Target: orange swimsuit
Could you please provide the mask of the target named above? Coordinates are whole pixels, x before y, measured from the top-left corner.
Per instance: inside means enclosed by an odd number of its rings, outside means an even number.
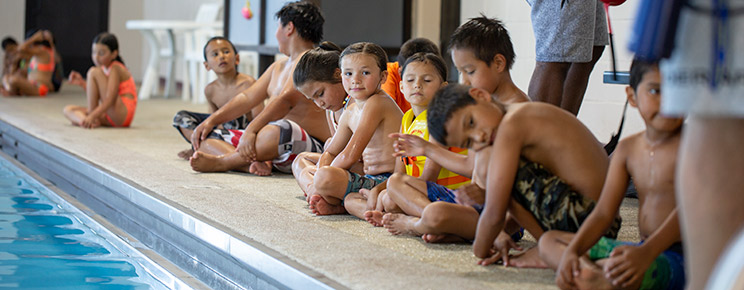
[[[124,81],[120,82],[118,90],[118,95],[127,109],[127,115],[124,121],[120,126],[115,123],[107,113],[106,117],[112,127],[129,127],[133,119],[136,107],[137,101],[137,95],[135,83],[133,78],[130,72],[130,78]],[[103,70],[105,75],[108,76],[110,72],[110,68],[114,65],[118,65],[127,70],[125,66],[120,62],[114,61],[109,68]]]
[[[49,48],[43,48],[48,52],[50,56],[50,62],[46,63],[39,63],[35,57],[32,58],[29,64],[28,68],[28,72],[34,71],[53,72],[55,68],[56,63],[55,62],[55,54],[53,49]],[[29,81],[34,85],[38,84],[39,88],[39,96],[46,96],[50,89],[44,84],[39,84],[34,79]]]

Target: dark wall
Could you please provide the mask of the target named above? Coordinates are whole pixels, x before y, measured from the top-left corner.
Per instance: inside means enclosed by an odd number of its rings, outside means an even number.
[[[84,74],[93,64],[90,56],[92,40],[97,34],[108,30],[109,14],[109,0],[26,0],[25,30],[40,29],[50,30],[54,36],[58,53],[62,56],[65,76],[69,74],[70,70],[76,70]]]

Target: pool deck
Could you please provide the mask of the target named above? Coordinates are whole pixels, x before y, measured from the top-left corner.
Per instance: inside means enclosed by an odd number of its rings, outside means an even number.
[[[286,288],[415,289],[555,289],[553,271],[540,269],[516,269],[499,266],[479,267],[469,245],[455,244],[426,244],[418,237],[390,235],[384,228],[376,228],[363,221],[348,215],[319,217],[310,213],[302,193],[291,175],[275,173],[269,177],[259,177],[241,173],[198,173],[191,170],[188,162],[178,158],[176,153],[189,147],[171,125],[172,115],[179,110],[206,111],[207,105],[196,105],[176,99],[152,99],[140,101],[132,127],[127,129],[104,128],[86,130],[70,125],[61,113],[66,104],[85,105],[83,90],[66,84],[60,93],[44,98],[0,98],[0,124],[2,149],[22,162],[41,147],[50,147],[42,151],[65,155],[63,163],[85,175],[105,176],[121,181],[113,186],[143,193],[144,197],[129,197],[130,204],[149,203],[142,210],[155,216],[173,220],[173,215],[185,215],[182,221],[184,237],[203,240],[212,245],[209,251],[223,252],[225,259],[234,265],[255,264],[247,266],[270,274],[255,274],[269,281],[249,286],[242,280],[233,280],[235,288],[281,289]],[[621,210],[623,225],[619,239],[637,240],[637,199],[626,200]],[[184,249],[178,249],[192,257],[190,261],[204,261],[204,266],[182,266],[194,276],[201,277],[199,267],[210,267],[207,254],[201,257]],[[305,277],[286,282],[275,274],[283,272]],[[17,143],[13,134],[27,135],[35,140]],[[149,245],[147,239],[138,238],[146,245],[156,250],[163,247],[156,241]],[[46,172],[74,183],[65,172]],[[203,282],[207,285],[220,288],[222,284],[211,280]],[[528,237],[522,246],[534,246],[534,240]],[[115,210],[120,205],[113,203],[103,207]],[[35,170],[45,167],[43,162],[30,167]],[[107,219],[120,220],[116,217],[101,213]]]

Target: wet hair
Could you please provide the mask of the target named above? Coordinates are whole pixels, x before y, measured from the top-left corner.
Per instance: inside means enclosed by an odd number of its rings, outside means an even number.
[[[403,64],[406,60],[414,54],[422,52],[425,53],[432,53],[441,56],[440,50],[436,44],[430,40],[426,38],[414,38],[407,41],[402,45],[399,53],[396,60],[399,64]]]
[[[285,26],[290,22],[292,22],[300,37],[314,43],[319,43],[323,37],[323,30],[324,18],[320,10],[315,4],[305,1],[298,1],[285,4],[280,10],[276,12],[275,17],[281,21],[281,25]]]
[[[401,76],[403,76],[408,65],[414,62],[419,62],[427,64],[431,64],[436,69],[443,81],[447,81],[447,73],[448,69],[442,57],[438,55],[433,53],[428,53],[420,52],[412,55],[406,60],[401,68]]]
[[[432,138],[441,144],[446,144],[445,140],[447,136],[445,125],[456,111],[466,106],[476,104],[476,100],[469,93],[470,87],[459,84],[449,84],[437,92],[429,105],[427,112],[427,127]]]
[[[345,56],[358,53],[366,53],[374,56],[377,60],[378,67],[380,68],[381,72],[387,70],[387,55],[382,47],[376,44],[369,42],[357,42],[346,47],[340,55],[339,66],[341,65],[340,62]]]
[[[632,62],[630,72],[629,84],[633,91],[636,91],[638,86],[641,82],[645,74],[655,68],[658,68],[658,62],[650,62],[635,58]]]
[[[480,17],[472,18],[467,22],[458,27],[452,35],[450,39],[449,49],[466,49],[472,51],[476,58],[486,63],[489,67],[497,54],[503,55],[506,60],[507,68],[510,70],[516,57],[513,46],[508,33],[502,22],[496,19],[486,17],[482,13]]]
[[[8,37],[3,38],[2,43],[2,49],[5,50],[7,46],[12,45],[18,45],[17,41],[12,37],[8,36]]]
[[[237,54],[237,50],[233,43],[229,40],[223,36],[216,36],[209,39],[204,46],[203,51],[204,60],[207,61],[207,48],[210,43],[217,40],[222,40],[228,42],[233,50],[233,52]]]
[[[102,44],[108,47],[111,52],[118,51],[119,46],[118,45],[118,41],[115,35],[107,32],[102,32],[94,37],[93,42],[95,44]],[[120,55],[119,51],[115,60],[120,62],[124,65],[124,62]]]
[[[300,87],[309,82],[323,82],[335,84],[341,82],[340,76],[334,74],[339,67],[340,54],[341,50],[336,44],[328,41],[324,41],[317,47],[305,53],[298,62],[293,73],[294,87]]]

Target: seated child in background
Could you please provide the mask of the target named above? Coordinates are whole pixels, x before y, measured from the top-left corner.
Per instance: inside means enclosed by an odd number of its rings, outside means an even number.
[[[14,38],[9,36],[2,39],[2,48],[4,52],[2,75],[3,78],[7,75],[12,72],[13,63],[16,58],[17,54],[18,44]]]
[[[289,57],[274,62],[259,78],[254,85],[236,96],[221,108],[213,113],[197,127],[191,137],[192,144],[196,151],[189,161],[193,170],[201,172],[222,172],[232,170],[247,172],[261,176],[270,175],[273,169],[290,174],[293,161],[300,152],[323,152],[323,141],[331,136],[324,117],[325,112],[308,99],[294,87],[292,74],[297,63],[304,53],[312,49],[321,40],[324,20],[319,8],[314,4],[307,1],[299,1],[285,4],[276,14],[280,24],[277,28],[276,35],[279,51]],[[213,129],[218,125],[236,118],[249,112],[258,105],[262,104],[268,98],[265,109],[252,120],[245,130],[235,130]],[[216,130],[223,140],[206,138]]]
[[[428,124],[430,136],[439,143],[478,151],[492,145],[488,167],[485,205],[478,222],[473,249],[476,256],[482,259],[479,264],[486,265],[503,259],[505,264],[520,267],[545,267],[534,247],[510,262],[508,251],[514,245],[511,237],[503,232],[507,212],[537,240],[545,231],[554,229],[575,232],[594,207],[607,172],[608,159],[604,150],[592,134],[576,117],[557,107],[542,103],[519,103],[504,106],[489,95],[462,85],[449,85],[435,97],[428,110]],[[615,237],[621,223],[618,217],[608,235]]]
[[[326,118],[331,134],[335,135],[342,113],[354,101],[347,94],[343,87],[339,65],[339,61],[341,49],[331,42],[322,42],[320,46],[309,51],[302,56],[295,69],[293,75],[295,88],[321,108],[327,110]],[[292,163],[292,173],[306,197],[313,194],[307,192],[315,189],[312,186],[317,166],[321,153],[309,152],[301,152]],[[358,162],[349,169],[357,174],[363,174],[362,162]],[[330,145],[333,137],[329,137],[325,142],[326,147]]]
[[[55,68],[55,51],[54,42],[51,33],[47,30],[37,30],[30,35],[25,42],[18,47],[15,61],[20,61],[13,64],[16,69],[21,69],[20,60],[29,60],[28,65],[28,72],[23,72],[13,73],[12,69],[8,74],[3,76],[3,86],[0,90],[3,95],[22,96],[46,96],[49,92],[55,88],[52,80]]]
[[[398,131],[401,123],[402,113],[390,96],[380,89],[380,85],[385,81],[387,75],[386,66],[387,55],[381,47],[373,43],[361,42],[350,45],[341,53],[340,60],[343,87],[354,101],[342,114],[338,129],[326,151],[321,155],[313,186],[316,194],[309,196],[310,209],[316,214],[320,215],[344,213],[343,203],[348,194],[363,188],[369,189],[386,180],[394,170],[395,160],[393,156],[392,140],[387,135]],[[365,176],[348,170],[362,158]]]
[[[205,60],[204,65],[207,70],[212,70],[217,75],[217,79],[208,84],[205,89],[205,95],[210,110],[210,114],[192,112],[181,110],[174,116],[173,125],[180,133],[186,141],[190,143],[190,138],[194,129],[211,114],[229,102],[232,98],[252,85],[256,81],[253,77],[236,71],[240,60],[234,45],[227,39],[221,36],[216,36],[207,41],[203,50]],[[264,107],[260,105],[254,108],[249,114],[244,115],[223,124],[218,128],[225,129],[244,129],[253,116],[257,115]],[[179,157],[187,160],[194,154],[193,147],[177,153]],[[215,133],[212,133],[208,138],[223,139]]]
[[[388,76],[386,81],[382,84],[381,89],[391,96],[401,110],[403,112],[407,112],[411,107],[400,90],[401,74],[400,66],[411,56],[416,53],[432,53],[441,56],[438,46],[430,40],[425,38],[413,38],[405,42],[401,47],[395,62],[388,62],[387,65]]]
[[[95,65],[88,70],[86,82],[70,73],[71,82],[82,86],[86,91],[88,106],[67,105],[64,109],[64,114],[74,125],[89,129],[101,126],[120,127],[129,127],[133,119],[137,103],[137,94],[135,84],[131,74],[124,65],[123,61],[119,54],[117,38],[112,34],[104,32],[99,34],[93,39],[92,54],[92,60]]]
[[[469,182],[469,178],[455,174],[445,169],[423,156],[407,156],[396,159],[395,172],[387,182],[382,184],[371,191],[366,196],[368,203],[366,207],[361,209],[365,219],[375,226],[382,226],[382,204],[386,193],[390,198],[385,212],[400,212],[419,217],[424,206],[430,202],[425,196],[410,196],[409,188],[403,188],[407,184],[404,180],[405,177],[418,181],[424,186],[428,183],[440,182],[455,188]],[[447,67],[442,58],[435,54],[429,53],[417,53],[405,60],[401,69],[402,80],[400,84],[400,89],[412,108],[406,112],[403,116],[400,132],[404,134],[412,134],[428,140],[428,131],[426,125],[426,110],[431,100],[439,89],[447,84]],[[352,203],[346,202],[346,208],[349,213],[360,216],[356,210],[349,209]],[[383,191],[378,202],[376,193],[386,187],[388,191]],[[349,199],[353,198],[352,194],[349,194]],[[466,151],[461,149],[457,151]]]
[[[630,85],[626,89],[628,100],[631,105],[638,108],[646,126],[646,130],[623,139],[612,156],[608,174],[597,205],[576,234],[567,232],[551,231],[545,233],[539,243],[540,255],[550,267],[557,270],[556,282],[561,288],[598,289],[616,288],[647,289],[684,289],[685,277],[680,231],[675,198],[675,171],[683,119],[663,117],[659,112],[661,95],[661,79],[657,64],[647,63],[635,59],[630,69]],[[602,236],[609,226],[620,207],[629,181],[632,176],[638,191],[640,244],[616,241]]]

